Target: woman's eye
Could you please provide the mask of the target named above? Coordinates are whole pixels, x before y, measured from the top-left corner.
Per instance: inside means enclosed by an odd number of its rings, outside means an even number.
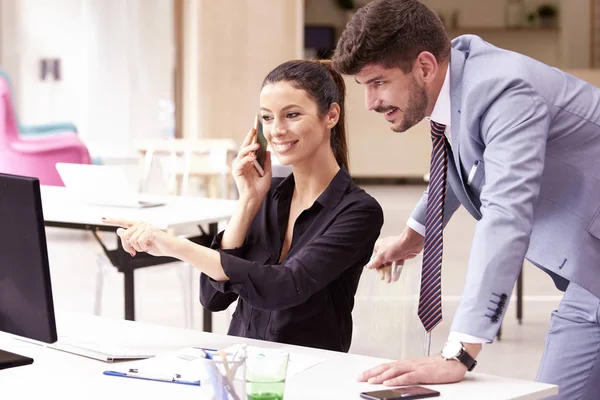
[[[271,116],[263,115],[265,116],[261,116],[261,118],[263,122],[269,121],[273,118]]]
[[[298,114],[300,113],[295,112],[293,113],[288,113],[287,116],[289,118],[294,118],[300,115]]]

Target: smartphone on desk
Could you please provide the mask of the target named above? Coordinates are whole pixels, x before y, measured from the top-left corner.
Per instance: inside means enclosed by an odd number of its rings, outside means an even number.
[[[440,392],[419,386],[411,386],[407,387],[403,387],[378,391],[364,392],[360,394],[360,397],[369,400],[396,400],[419,399],[440,396]]]
[[[259,143],[259,149],[255,151],[256,159],[254,162],[255,167],[261,176],[264,176],[264,167],[266,159],[267,153],[267,141],[264,135],[263,126],[258,115],[256,115],[254,123],[254,129],[255,133],[253,143]]]

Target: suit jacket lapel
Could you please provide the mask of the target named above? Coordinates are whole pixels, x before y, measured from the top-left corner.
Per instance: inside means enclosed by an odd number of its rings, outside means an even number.
[[[472,216],[479,220],[481,217],[479,207],[475,206],[469,195],[465,186],[460,161],[460,153],[459,153],[461,134],[460,125],[461,121],[462,87],[462,80],[466,57],[464,52],[451,48],[450,65],[450,81],[451,125],[451,149],[448,166],[448,180],[456,196],[462,204]]]

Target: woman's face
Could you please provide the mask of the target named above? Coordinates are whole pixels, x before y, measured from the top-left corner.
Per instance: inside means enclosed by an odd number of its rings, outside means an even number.
[[[260,115],[265,136],[282,165],[294,165],[303,164],[312,160],[315,154],[320,153],[323,147],[330,148],[330,138],[331,120],[330,115],[320,116],[315,102],[304,90],[295,88],[288,82],[283,81],[263,86],[260,95]]]

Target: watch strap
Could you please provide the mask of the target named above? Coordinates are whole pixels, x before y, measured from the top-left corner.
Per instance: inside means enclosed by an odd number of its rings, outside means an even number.
[[[477,364],[477,362],[474,358],[470,356],[468,352],[463,348],[460,353],[456,358],[457,360],[467,367],[468,371],[472,371]]]

